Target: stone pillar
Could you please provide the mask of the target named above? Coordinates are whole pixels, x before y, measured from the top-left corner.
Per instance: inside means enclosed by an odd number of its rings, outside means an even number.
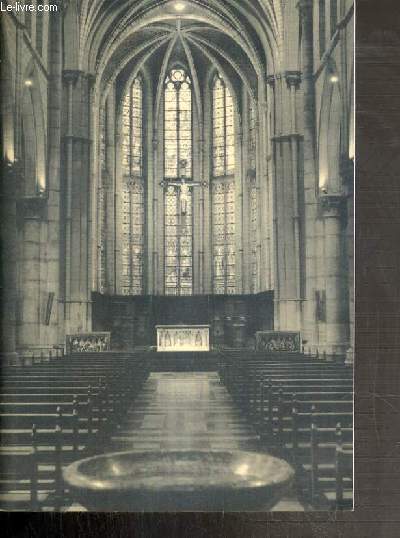
[[[210,89],[210,85],[206,85],[204,92],[204,135],[202,156],[203,160],[202,167],[203,174],[202,179],[208,185],[202,188],[202,197],[204,205],[204,215],[210,216],[212,213],[212,184],[210,176],[210,163],[212,157],[210,153],[212,145],[211,143],[212,133],[211,125],[212,123],[212,94]],[[212,271],[212,245],[213,239],[211,218],[204,218],[203,227],[204,231],[203,236],[203,290],[204,294],[209,294],[213,292]]]
[[[299,155],[301,147],[301,136],[297,133],[296,110],[296,92],[300,85],[300,72],[287,72],[275,76],[275,97],[280,105],[277,109],[276,132],[272,138],[273,148],[274,176],[274,203],[276,272],[275,291],[276,295],[275,300],[276,309],[275,322],[275,329],[299,331],[301,324],[300,238],[300,229],[299,194],[302,190],[302,186],[299,162]]]
[[[268,118],[269,110],[271,110],[273,125],[274,119],[274,77],[268,77],[267,81],[269,85],[268,92],[265,86],[265,81],[259,84],[259,104],[258,108],[259,116],[258,142],[257,171],[257,181],[259,189],[259,226],[260,230],[259,239],[259,270],[260,276],[259,287],[259,291],[272,290],[275,285],[274,281],[276,272],[274,263],[275,257],[275,234],[273,183],[273,167],[270,142],[272,134],[269,132],[268,123]]]
[[[345,186],[347,197],[346,201],[347,209],[347,227],[346,242],[347,266],[348,278],[347,282],[348,296],[348,305],[349,311],[348,315],[349,323],[349,345],[346,354],[346,364],[352,365],[354,361],[355,318],[354,276],[354,161],[346,156],[343,156],[341,160],[341,175]]]
[[[65,71],[64,76],[67,83],[67,153],[66,224],[65,228],[66,236],[66,265],[65,308],[66,330],[71,333],[91,331],[91,272],[92,256],[90,247],[91,239],[91,184],[90,180],[91,162],[90,154],[91,150],[90,128],[91,124],[91,111],[93,79],[85,73],[78,71]]]
[[[347,305],[344,301],[342,279],[343,281],[343,267],[341,249],[341,233],[344,197],[335,195],[325,195],[320,197],[320,202],[321,214],[324,221],[325,251],[325,262],[326,272],[325,276],[326,294],[326,341],[325,350],[328,356],[339,355],[343,355],[346,350],[346,329],[347,327],[345,322]]]
[[[313,68],[313,0],[299,0],[298,5],[300,16],[302,36],[302,64],[303,70],[302,74],[304,135],[303,142],[304,170],[304,235],[305,255],[304,304],[302,320],[302,338],[307,341],[306,348],[313,350],[318,346],[317,337],[316,308],[315,295],[316,261],[315,248],[315,224],[317,216],[317,200],[316,196],[317,190],[315,152],[316,154],[315,113],[315,92]]]
[[[40,336],[41,314],[40,265],[40,252],[41,224],[45,216],[46,202],[46,198],[35,197],[31,198],[21,198],[17,204],[17,211],[20,224],[22,231],[23,250],[20,262],[20,288],[19,293],[20,315],[18,326],[17,348],[22,351],[38,349],[41,343]]]
[[[63,306],[60,300],[61,295],[60,266],[61,261],[60,256],[61,249],[60,240],[60,195],[61,123],[62,93],[62,16],[59,12],[53,14],[50,21],[49,36],[49,67],[50,71],[49,80],[49,153],[48,180],[48,226],[47,249],[47,291],[55,293],[52,312],[49,321],[48,334],[51,345],[62,345],[64,341]]]
[[[145,96],[145,109],[146,111],[145,120],[147,127],[145,131],[146,135],[145,139],[146,165],[145,169],[146,171],[145,179],[147,191],[146,192],[146,210],[147,215],[146,219],[147,235],[146,255],[145,274],[146,278],[145,283],[145,291],[150,295],[154,294],[154,264],[155,254],[154,231],[154,222],[155,218],[154,209],[155,177],[155,165],[154,161],[155,155],[155,151],[153,151],[153,146],[154,132],[153,128],[154,124],[153,111],[153,87],[150,81],[146,81],[146,86],[147,90]]]
[[[1,348],[2,357],[7,361],[17,358],[16,349],[16,315],[17,293],[16,271],[17,257],[17,239],[16,216],[16,189],[17,185],[20,181],[20,167],[16,161],[13,162],[7,161],[3,163],[2,174],[3,182],[1,194],[1,207],[2,223],[0,231],[2,248],[4,253],[2,261],[2,269],[1,279],[3,287],[1,306],[2,317]]]

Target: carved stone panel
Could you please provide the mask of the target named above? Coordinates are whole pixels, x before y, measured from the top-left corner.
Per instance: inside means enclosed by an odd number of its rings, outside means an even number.
[[[256,333],[256,351],[279,352],[300,352],[301,350],[300,332],[276,331],[260,331]]]

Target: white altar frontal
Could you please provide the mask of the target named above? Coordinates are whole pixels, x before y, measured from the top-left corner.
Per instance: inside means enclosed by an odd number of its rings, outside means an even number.
[[[207,352],[210,350],[209,335],[209,325],[156,325],[157,333],[157,352]]]

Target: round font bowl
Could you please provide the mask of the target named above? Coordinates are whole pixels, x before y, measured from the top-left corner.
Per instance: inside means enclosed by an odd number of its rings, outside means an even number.
[[[77,461],[67,467],[63,473],[65,482],[71,493],[73,500],[79,503],[89,510],[98,511],[150,511],[155,512],[178,511],[234,511],[269,510],[276,504],[290,487],[294,472],[291,466],[283,460],[262,453],[239,451],[187,451],[138,452],[133,451],[106,454]]]

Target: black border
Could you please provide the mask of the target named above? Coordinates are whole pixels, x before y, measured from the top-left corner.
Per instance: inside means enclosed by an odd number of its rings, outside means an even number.
[[[354,512],[332,513],[323,512],[248,514],[53,514],[0,514],[0,522],[4,536],[21,537],[141,537],[145,538],[182,536],[189,537],[253,538],[275,536],[303,538],[313,537],[320,538],[356,536],[389,538],[400,536],[400,338],[400,183],[398,176],[400,169],[400,2],[392,0],[356,0],[357,144],[356,167],[356,289],[355,442],[356,508]]]

